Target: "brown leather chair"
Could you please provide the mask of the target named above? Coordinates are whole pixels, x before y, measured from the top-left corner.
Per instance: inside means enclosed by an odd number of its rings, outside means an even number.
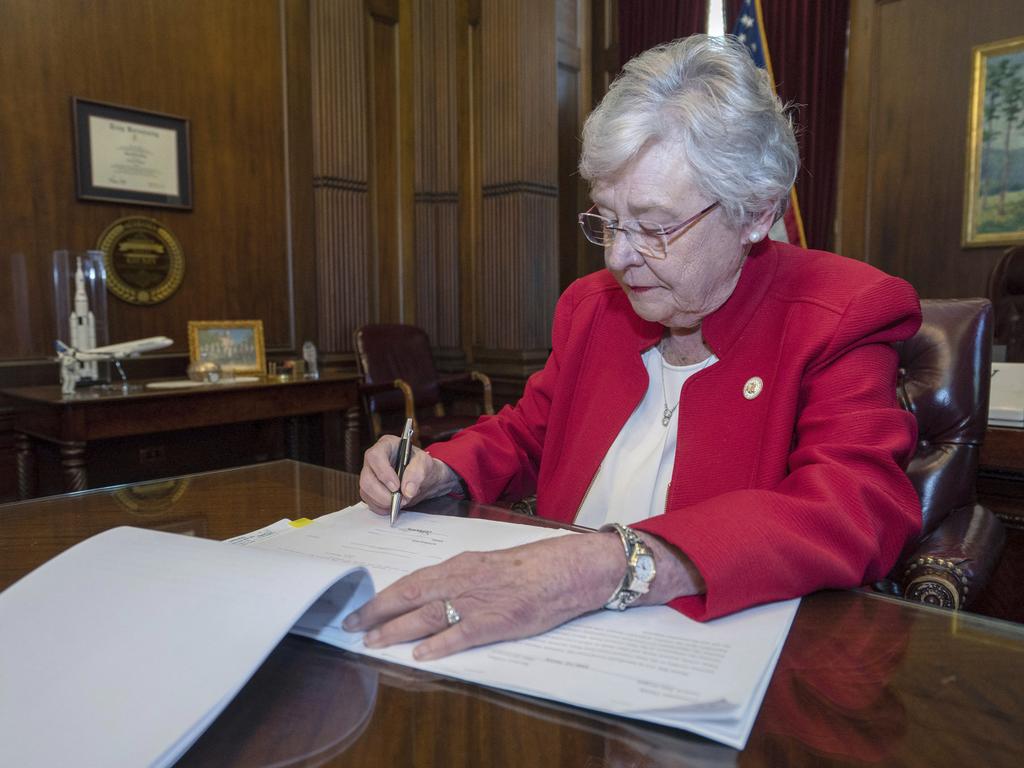
[[[458,431],[476,421],[481,410],[488,415],[494,413],[490,378],[477,371],[439,375],[435,367],[428,337],[425,331],[415,326],[398,324],[367,324],[355,331],[355,344],[357,363],[364,380],[361,390],[375,441],[384,433],[398,434],[407,418],[414,418],[416,444],[425,446],[451,437]],[[455,400],[475,399],[479,403],[472,414],[448,413]]]
[[[993,336],[993,343],[1006,346],[1006,360],[1012,362],[1024,362],[1024,246],[1015,246],[1007,249],[993,268],[989,276],[988,295],[994,309],[995,317]]]
[[[991,354],[992,303],[984,299],[922,300],[923,323],[916,336],[897,345],[900,361],[897,389],[900,404],[916,416],[919,430],[918,449],[906,470],[922,501],[923,528],[919,540],[907,550],[887,581],[875,585],[878,589],[913,600],[953,609],[969,607],[979,596],[998,563],[1006,539],[1002,524],[990,510],[976,503],[976,480],[979,456],[987,425]]]

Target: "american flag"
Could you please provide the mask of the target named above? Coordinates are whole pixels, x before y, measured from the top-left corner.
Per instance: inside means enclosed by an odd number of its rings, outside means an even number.
[[[731,33],[745,46],[758,66],[767,70],[774,90],[775,81],[765,33],[760,0],[744,0]],[[782,218],[772,226],[770,234],[773,239],[780,240],[806,247],[806,239],[795,188],[790,190],[790,204]]]

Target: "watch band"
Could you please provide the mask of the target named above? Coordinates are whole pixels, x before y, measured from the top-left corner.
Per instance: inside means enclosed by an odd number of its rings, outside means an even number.
[[[642,539],[631,529],[615,522],[600,528],[601,532],[614,530],[619,535],[624,548],[627,566],[623,579],[604,607],[610,610],[623,610],[649,591],[650,585],[654,579],[656,572],[652,551]]]

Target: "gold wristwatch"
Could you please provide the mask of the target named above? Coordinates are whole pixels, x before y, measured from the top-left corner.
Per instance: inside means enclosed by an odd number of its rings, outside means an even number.
[[[618,534],[624,547],[627,564],[626,572],[622,581],[616,590],[603,607],[612,610],[624,610],[635,601],[648,592],[656,574],[656,568],[653,553],[643,540],[631,529],[615,522],[600,528],[601,532],[615,530]]]

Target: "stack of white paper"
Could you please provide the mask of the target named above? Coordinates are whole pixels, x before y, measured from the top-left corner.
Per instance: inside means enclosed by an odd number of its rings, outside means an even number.
[[[414,662],[409,644],[374,652],[361,646],[361,635],[343,632],[340,621],[379,589],[408,572],[464,551],[504,548],[567,532],[481,520],[404,513],[395,528],[360,504],[298,528],[280,524],[229,544],[125,527],[105,532],[63,553],[0,595],[0,765],[94,764],[108,766],[170,765],[221,712],[288,630],[350,650],[490,686],[690,730],[738,748],[745,744],[799,601],[768,605],[702,625],[664,607],[591,614],[537,637],[478,648],[435,662]]]

